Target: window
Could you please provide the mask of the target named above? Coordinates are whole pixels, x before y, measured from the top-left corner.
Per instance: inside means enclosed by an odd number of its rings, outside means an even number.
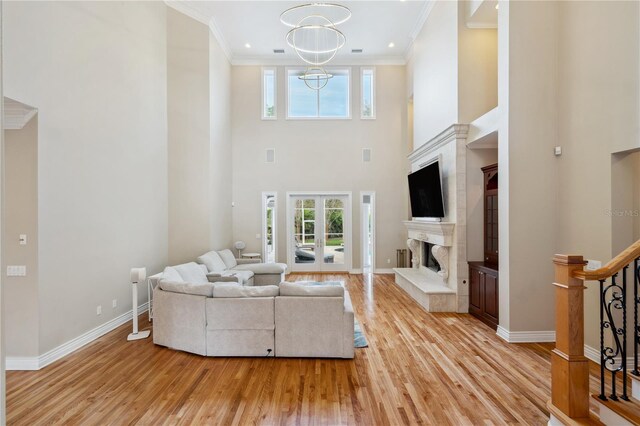
[[[350,69],[327,69],[327,72],[333,75],[325,87],[320,90],[314,90],[309,88],[299,77],[304,73],[304,69],[287,69],[288,105],[288,118],[327,118],[342,119],[351,117],[350,110]]]
[[[361,118],[366,119],[375,119],[375,68],[362,68],[361,75]]]
[[[276,68],[263,68],[262,73],[263,96],[262,97],[262,119],[277,119],[276,102]]]

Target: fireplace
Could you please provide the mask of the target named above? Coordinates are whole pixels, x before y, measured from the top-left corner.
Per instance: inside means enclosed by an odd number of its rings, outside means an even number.
[[[441,270],[441,266],[433,254],[433,250],[434,244],[422,241],[422,250],[423,255],[421,256],[422,260],[422,266],[434,271],[434,272],[438,272]]]

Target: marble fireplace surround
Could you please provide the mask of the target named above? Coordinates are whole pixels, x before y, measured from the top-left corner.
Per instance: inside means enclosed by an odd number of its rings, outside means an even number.
[[[442,222],[431,222],[425,221],[413,220],[403,222],[408,232],[408,236],[407,245],[411,252],[413,268],[418,270],[427,268],[423,266],[423,258],[427,255],[424,251],[424,243],[433,244],[432,253],[442,269],[436,274],[442,278],[442,283],[446,285],[449,275],[450,268],[449,261],[449,250],[453,243],[454,223]]]

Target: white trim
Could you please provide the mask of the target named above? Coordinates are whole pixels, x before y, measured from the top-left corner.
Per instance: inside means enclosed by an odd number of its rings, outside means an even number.
[[[363,120],[375,120],[376,118],[377,101],[376,96],[377,96],[376,83],[376,66],[370,66],[368,67],[364,66],[360,68],[360,80],[359,84],[360,88],[360,118]],[[364,95],[363,84],[365,71],[370,71],[372,75],[372,86],[371,90],[372,94],[371,98],[372,98],[371,102],[372,116],[363,116]]]
[[[551,342],[555,342],[556,338],[556,331],[534,331],[512,332],[498,325],[496,335],[509,343],[530,343]]]
[[[175,10],[209,27],[210,31],[216,39],[227,59],[232,64],[232,53],[227,42],[214,19],[210,18],[189,6],[187,2],[179,0],[165,0],[165,4]]]
[[[352,199],[352,191],[288,191],[286,194],[286,236],[287,264],[290,266],[288,270],[292,272],[309,272],[313,270],[309,269],[297,269],[301,264],[296,264],[292,243],[294,239],[293,232],[293,208],[292,199],[295,197],[320,197],[343,196],[348,199],[344,208],[344,220],[343,222],[345,238],[343,240],[345,249],[344,268],[338,269],[331,269],[323,262],[319,262],[322,271],[347,272],[351,271],[353,266],[353,242],[352,219],[353,210]],[[312,265],[318,264],[317,262]]]
[[[303,71],[307,68],[299,66],[287,66],[285,69],[285,120],[311,120],[315,121],[320,120],[351,120],[353,115],[352,112],[353,105],[352,98],[352,67],[350,66],[334,67],[336,66],[329,67],[325,67],[326,72],[330,73],[333,71],[347,71],[348,81],[348,88],[347,111],[348,115],[343,117],[323,117],[319,116],[299,117],[291,117],[289,109],[290,102],[289,93],[289,71]],[[319,108],[319,92],[318,95],[318,114],[320,113]]]
[[[467,135],[468,135],[469,125],[463,124],[453,124],[437,135],[425,143],[420,146],[408,155],[408,159],[412,163],[423,156],[445,145],[454,139],[466,139]]]
[[[405,52],[404,57],[405,65],[409,60],[413,53],[413,45],[416,39],[420,33],[426,22],[436,2],[435,0],[427,0],[424,5],[420,13],[418,20],[415,25],[410,35],[411,42],[409,44]]]
[[[261,232],[262,240],[261,244],[262,248],[262,261],[266,263],[267,261],[267,246],[266,223],[266,199],[269,195],[274,197],[274,213],[272,216],[272,229],[274,257],[274,261],[278,262],[277,251],[277,226],[278,204],[278,200],[277,191],[263,191],[261,197],[262,208],[261,211]]]
[[[584,347],[584,356],[588,359],[599,365],[600,363],[600,351],[595,348],[585,344]],[[627,366],[633,368],[634,362],[634,357],[627,357]]]
[[[402,56],[391,56],[379,57],[358,55],[357,57],[334,58],[331,62],[331,66],[346,67],[346,66],[399,65],[406,65],[406,59]],[[237,66],[293,66],[298,59],[294,57],[281,54],[279,58],[263,57],[258,56],[254,57],[245,56],[241,57],[234,57],[230,65]]]
[[[6,357],[6,370],[39,370],[92,342],[102,336],[132,320],[132,310],[127,312],[59,346],[37,357]],[[138,307],[138,312],[142,312],[148,309],[148,301]]]
[[[376,268],[378,269],[374,269],[374,274],[395,274],[395,270],[394,272],[393,268]]]
[[[354,269],[351,269],[349,272],[349,274],[353,275],[362,274],[363,272],[363,270],[358,268]]]
[[[278,119],[277,96],[278,91],[277,76],[278,76],[277,67],[261,67],[261,85],[262,89],[261,94],[261,119],[269,121]],[[265,76],[265,71],[269,71],[273,72],[273,76],[274,84],[273,82],[274,102],[274,116],[270,117],[265,115]]]
[[[376,212],[375,199],[376,195],[375,191],[360,191],[360,229],[361,237],[360,239],[361,243],[360,247],[361,253],[361,263],[362,271],[364,268],[364,247],[366,243],[364,227],[365,223],[363,215],[363,197],[366,195],[370,196],[371,215],[372,229],[372,242],[371,263],[370,267],[371,271],[375,271],[376,261],[375,263],[376,243]]]

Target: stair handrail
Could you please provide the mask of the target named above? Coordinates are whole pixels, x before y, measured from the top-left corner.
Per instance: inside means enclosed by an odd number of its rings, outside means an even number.
[[[628,265],[640,256],[640,240],[638,240],[611,260],[606,265],[596,270],[578,270],[573,272],[573,276],[584,281],[597,281],[610,278],[615,274],[621,271],[624,267]]]

